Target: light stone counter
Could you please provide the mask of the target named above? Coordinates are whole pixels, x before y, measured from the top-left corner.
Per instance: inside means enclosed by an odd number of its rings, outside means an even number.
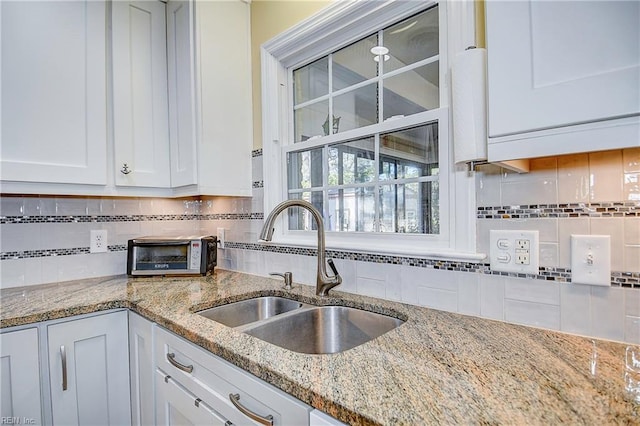
[[[292,291],[284,291],[279,280],[216,269],[215,275],[204,278],[105,278],[3,290],[0,294],[0,327],[9,327],[115,308],[128,308],[178,334],[307,403],[347,423],[358,424],[571,424],[640,424],[640,389],[635,394],[627,391],[625,383],[625,344],[596,340],[365,297],[332,290],[332,297],[320,299],[315,296],[313,287],[296,285]],[[287,351],[197,315],[193,311],[260,295],[281,295],[314,304],[339,304],[364,308],[406,319],[405,324],[365,344],[341,353],[329,355],[309,355]]]

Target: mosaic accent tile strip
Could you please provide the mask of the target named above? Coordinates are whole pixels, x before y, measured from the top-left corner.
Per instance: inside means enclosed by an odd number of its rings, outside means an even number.
[[[254,181],[252,184],[254,189],[257,188],[263,188],[264,186],[264,181]]]
[[[252,150],[252,157],[256,157],[261,156],[263,155],[263,151],[261,147],[260,149]]]
[[[397,256],[343,251],[327,250],[327,256],[336,259],[410,266],[461,272],[478,273],[540,280],[544,281],[571,282],[571,269],[564,268],[541,267],[538,274],[530,274],[512,273],[491,271],[489,263],[478,263],[419,258],[404,256]],[[226,247],[235,249],[265,251],[277,253],[310,256],[317,256],[317,249],[253,243],[226,242]],[[611,286],[631,288],[640,290],[640,273],[622,272],[613,272],[611,276]]]
[[[264,213],[217,213],[215,214],[183,214],[161,215],[142,215],[86,216],[0,216],[0,224],[23,224],[46,223],[98,223],[121,222],[165,221],[180,221],[187,220],[191,221],[204,220],[264,220]]]
[[[625,202],[587,203],[548,204],[532,205],[521,205],[490,207],[477,207],[477,219],[505,219],[528,218],[565,218],[588,217],[640,217],[640,202],[634,201],[629,201]]]
[[[87,254],[91,253],[89,247],[75,247],[77,248],[55,249],[31,250],[24,251],[4,252],[0,253],[0,260],[10,260],[32,258],[37,258],[59,256],[63,256]],[[111,245],[107,247],[109,252],[116,252],[127,251],[127,245]]]
[[[199,220],[264,220],[264,213],[260,212],[261,213],[229,213],[209,214],[199,215]]]

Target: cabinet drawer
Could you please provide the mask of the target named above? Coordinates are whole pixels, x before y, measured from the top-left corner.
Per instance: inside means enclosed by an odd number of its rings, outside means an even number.
[[[301,426],[308,425],[310,407],[296,399],[199,347],[159,327],[156,337],[155,348],[157,366],[216,411],[235,424],[261,424],[252,420],[240,411],[231,401],[231,395],[235,396],[237,402],[247,410],[263,418],[272,417],[273,425],[290,425]]]
[[[228,422],[199,398],[191,393],[183,387],[172,378],[159,369],[156,369],[156,389],[158,397],[158,418],[161,425],[171,426],[172,425],[184,425],[193,424],[229,426],[231,422]]]

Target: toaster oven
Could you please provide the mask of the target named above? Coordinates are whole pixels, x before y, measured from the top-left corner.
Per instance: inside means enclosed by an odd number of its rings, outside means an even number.
[[[206,275],[213,272],[217,259],[217,236],[160,237],[148,236],[128,240],[127,267],[127,275],[132,276],[183,275]]]

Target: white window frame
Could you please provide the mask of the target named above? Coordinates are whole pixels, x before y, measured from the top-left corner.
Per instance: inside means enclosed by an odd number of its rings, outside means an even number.
[[[440,174],[440,231],[438,235],[414,234],[330,232],[326,235],[327,248],[372,253],[406,255],[473,261],[482,259],[484,255],[476,254],[475,178],[466,171],[466,167],[453,165],[453,152],[450,103],[450,57],[475,43],[475,4],[474,0],[454,1],[337,1],[301,23],[261,46],[264,206],[266,214],[287,197],[286,152],[303,148],[304,143],[293,143],[294,138],[291,117],[292,94],[290,85],[291,69],[310,62],[436,4],[439,4],[440,35],[439,61],[441,80],[440,109],[417,114],[403,119],[402,126],[423,123],[427,117],[439,118],[439,139],[449,140],[448,149],[440,149],[440,165],[449,172]],[[317,239],[314,231],[288,231],[285,219],[287,214],[282,214],[277,223],[273,239],[275,243],[294,246],[315,247]],[[357,137],[364,129],[340,133],[337,137]],[[384,131],[385,122],[376,125]],[[323,138],[328,142],[336,134]],[[388,125],[396,127],[397,121]]]

